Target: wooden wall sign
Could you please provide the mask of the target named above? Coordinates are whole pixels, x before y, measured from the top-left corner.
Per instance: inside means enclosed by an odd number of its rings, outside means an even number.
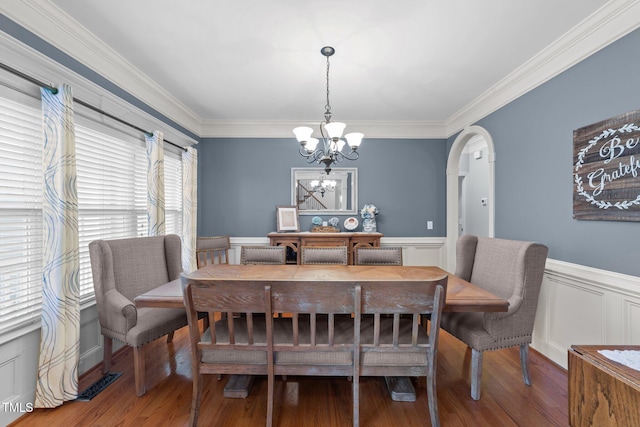
[[[573,134],[573,163],[574,169],[573,218],[583,220],[640,221],[640,110],[638,110],[575,130]]]

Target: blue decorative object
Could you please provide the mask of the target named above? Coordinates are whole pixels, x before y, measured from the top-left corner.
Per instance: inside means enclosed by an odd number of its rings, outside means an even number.
[[[318,226],[322,225],[322,218],[318,216],[314,216],[312,219],[312,224]]]
[[[372,204],[365,204],[360,213],[363,220],[363,231],[369,233],[377,232],[377,228],[376,221],[375,217],[379,212],[378,208]]]

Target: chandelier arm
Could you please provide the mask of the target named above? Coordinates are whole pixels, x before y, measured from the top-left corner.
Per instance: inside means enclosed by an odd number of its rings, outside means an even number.
[[[308,163],[312,163],[318,161],[319,163],[319,159],[324,156],[324,152],[322,150],[318,149],[315,150],[311,152],[309,152],[303,147],[305,146],[300,146],[299,153],[301,155],[306,158]]]
[[[309,153],[303,145],[300,145],[299,152],[299,154],[306,158],[313,156],[314,152]]]
[[[348,160],[352,160],[350,161],[356,160],[359,158],[359,154],[356,150],[351,150],[350,152],[346,154],[341,152],[338,152],[336,157],[338,160],[336,161],[341,161],[345,159]]]
[[[310,154],[307,159],[308,164],[309,163],[321,163],[322,158],[324,158],[324,152],[321,150],[316,150]]]

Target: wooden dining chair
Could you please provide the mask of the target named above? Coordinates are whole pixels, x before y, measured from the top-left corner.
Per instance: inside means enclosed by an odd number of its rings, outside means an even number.
[[[423,282],[388,282],[382,281],[359,282],[356,288],[355,341],[360,347],[356,355],[360,376],[384,376],[386,381],[393,381],[398,377],[425,376],[427,396],[431,425],[435,427],[440,426],[436,388],[437,351],[441,317],[445,301],[448,277],[444,276]],[[423,315],[428,315],[431,319],[428,329],[419,324]],[[354,394],[354,417],[358,415],[359,395]],[[359,381],[359,377],[354,375],[354,382]],[[358,390],[357,384],[353,390]]]
[[[355,310],[354,285],[327,281],[308,281],[302,286],[294,281],[277,281],[272,284],[272,308],[274,312],[290,313],[292,315],[274,319],[274,343],[273,347],[274,375],[281,375],[286,382],[287,375],[338,376],[353,378],[352,391],[354,400],[353,426],[358,427],[358,368],[356,355],[357,351],[353,314]]]
[[[200,268],[210,264],[229,264],[229,260],[230,238],[229,236],[215,236],[213,237],[198,237],[196,243],[196,254],[197,268]]]
[[[320,264],[348,265],[348,254],[346,246],[328,247],[315,247],[301,246],[301,265]]]
[[[241,246],[241,257],[240,264],[265,264],[280,265],[286,263],[286,246]]]
[[[354,255],[354,265],[403,265],[402,254],[402,247],[363,247],[365,246],[355,248]]]
[[[203,375],[212,374],[267,375],[267,408],[266,427],[272,426],[274,385],[273,331],[273,320],[271,309],[271,287],[250,282],[213,283],[208,282],[188,281],[183,278],[184,290],[184,299],[187,310],[191,346],[193,387],[190,420],[190,426],[197,426],[202,397]],[[198,312],[208,312],[210,327],[202,332],[198,324]],[[242,313],[242,316],[221,316],[228,312]],[[230,295],[242,297],[229,298]]]

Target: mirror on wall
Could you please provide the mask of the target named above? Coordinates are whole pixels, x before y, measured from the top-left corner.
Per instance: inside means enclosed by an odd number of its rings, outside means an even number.
[[[357,168],[333,168],[328,175],[323,169],[315,168],[291,168],[291,204],[297,206],[300,215],[336,214],[352,215],[357,213]]]

